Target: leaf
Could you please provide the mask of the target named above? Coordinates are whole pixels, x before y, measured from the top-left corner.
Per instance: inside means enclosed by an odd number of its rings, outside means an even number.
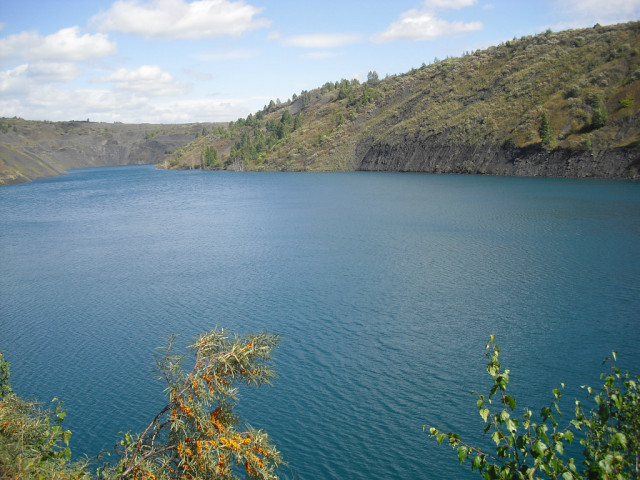
[[[447,437],[448,436],[442,433],[440,433],[436,435],[436,438],[438,445],[442,444],[442,443]]]
[[[539,457],[544,455],[544,454],[547,449],[547,447],[542,441],[538,440],[534,442],[532,449],[533,452],[535,457]]]
[[[569,431],[565,432],[564,437],[570,444],[573,442],[574,436],[573,432]]]
[[[467,458],[469,453],[469,449],[467,447],[461,446],[459,446],[457,452],[458,458],[461,465]]]
[[[480,415],[483,419],[485,423],[486,423],[490,412],[488,408],[487,410],[486,408],[479,411]]]
[[[507,410],[503,410],[498,414],[498,418],[501,423],[503,423],[507,421],[510,417],[510,416]]]
[[[509,405],[509,406],[512,411],[515,409],[516,405],[516,400],[512,397],[507,395],[504,399],[505,403]]]
[[[478,455],[472,459],[472,470],[476,469],[481,472],[484,467],[485,461],[483,456],[482,455]]]
[[[627,447],[627,438],[623,433],[619,432],[614,435],[611,443],[614,445],[619,445],[622,449],[626,449]]]

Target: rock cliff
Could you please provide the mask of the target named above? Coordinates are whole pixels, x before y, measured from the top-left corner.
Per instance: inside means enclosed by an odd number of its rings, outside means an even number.
[[[637,148],[620,148],[602,151],[590,150],[579,151],[559,148],[548,150],[533,146],[519,148],[492,144],[456,145],[449,144],[439,136],[420,138],[415,136],[411,138],[399,138],[392,142],[363,143],[356,148],[355,169],[366,171],[418,172],[431,173],[474,174],[518,176],[528,176],[622,178],[636,179],[640,178],[640,153]]]

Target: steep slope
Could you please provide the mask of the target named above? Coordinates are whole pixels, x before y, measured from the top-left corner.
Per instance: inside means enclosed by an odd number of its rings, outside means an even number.
[[[585,177],[639,178],[640,172],[640,22],[612,26],[545,33],[513,40],[500,45],[420,67],[402,75],[379,79],[373,71],[365,84],[354,81],[327,82],[322,88],[296,95],[288,102],[277,105],[273,103],[254,115],[214,130],[167,158],[163,164],[167,168],[227,168],[257,170],[365,170]]]
[[[153,125],[149,124],[135,125],[80,122],[39,122],[5,118],[0,120],[0,185],[20,183],[39,177],[57,175],[71,168],[134,164],[148,164],[160,162],[173,151],[193,141],[205,127],[211,127],[216,124],[167,125]]]

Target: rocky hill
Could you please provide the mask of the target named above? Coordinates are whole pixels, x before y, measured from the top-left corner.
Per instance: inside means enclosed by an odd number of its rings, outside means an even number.
[[[166,158],[161,165],[166,168],[194,168],[305,171],[342,170],[364,170],[546,176],[640,178],[640,21],[625,24],[546,33],[514,39],[499,45],[419,67],[405,74],[380,79],[375,71],[370,73],[366,82],[344,80],[325,83],[322,87],[295,95],[287,103],[272,103],[260,111],[210,132]]]
[[[82,121],[56,122],[41,122],[2,118],[0,122],[0,185],[20,183],[39,177],[56,175],[72,168],[134,164],[154,164],[160,162],[177,149],[190,143],[207,128],[211,128],[220,124],[161,125],[141,124],[137,125],[97,123]]]
[[[38,177],[58,174],[70,168],[143,163],[155,163],[164,168],[186,168],[291,171],[359,170],[573,177],[640,178],[640,22],[540,34],[513,39],[500,45],[423,65],[404,74],[381,77],[370,71],[366,82],[341,79],[292,96],[286,103],[272,102],[260,111],[228,124],[152,125],[130,125],[83,122],[40,122],[0,118],[0,185],[23,182]]]

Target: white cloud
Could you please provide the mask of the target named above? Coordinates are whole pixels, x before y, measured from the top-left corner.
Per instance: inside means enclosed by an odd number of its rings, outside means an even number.
[[[426,8],[430,9],[439,8],[448,8],[459,9],[471,6],[478,2],[475,0],[426,0],[423,2]]]
[[[555,0],[556,10],[567,20],[566,24],[576,26],[588,26],[597,23],[608,24],[628,21],[640,18],[640,0],[607,0],[605,3],[600,0]]]
[[[0,58],[18,57],[28,60],[46,59],[48,61],[60,60],[65,61],[83,61],[106,56],[116,53],[116,44],[109,41],[107,35],[100,33],[92,35],[88,34],[80,35],[80,28],[75,26],[68,28],[62,29],[55,33],[44,37],[34,32],[23,32],[0,39]]]
[[[256,108],[249,105],[253,99],[247,98],[203,98],[160,101],[133,91],[98,89],[63,90],[53,85],[49,85],[12,95],[0,95],[0,116],[10,117],[15,116],[30,119],[59,121],[65,119],[89,119],[108,122],[117,121],[129,123],[184,123],[204,121],[227,121],[231,118],[245,117]],[[3,77],[0,73],[0,85],[3,85]]]
[[[28,64],[22,64],[13,69],[5,71],[0,71],[0,92],[6,93],[23,91],[27,89],[27,85],[25,81],[27,74]]]
[[[134,70],[122,68],[107,76],[96,80],[98,82],[114,82],[117,90],[136,92],[143,95],[152,97],[163,96],[184,95],[190,87],[186,84],[177,82],[172,75],[164,71],[156,65],[144,65]]]
[[[119,0],[114,3],[108,11],[99,13],[90,19],[90,24],[103,31],[116,31],[128,34],[140,35],[150,38],[191,38],[218,37],[227,35],[239,36],[251,30],[270,26],[271,22],[267,19],[255,17],[261,13],[262,9],[247,4],[243,1],[219,0],[198,0],[188,3],[184,0],[152,0],[145,4],[135,0]]]
[[[285,45],[308,48],[333,48],[358,42],[362,38],[358,35],[348,34],[308,34],[304,35],[291,36],[284,40]]]
[[[28,73],[31,78],[38,82],[64,82],[71,81],[77,78],[79,74],[78,69],[75,64],[71,63],[40,62],[29,64]]]
[[[65,82],[73,80],[78,77],[78,69],[74,64],[68,63],[59,63],[46,62],[40,63],[21,64],[12,69],[4,71],[0,71],[0,92],[6,93],[23,92],[29,91],[32,88],[45,83],[56,82]]]
[[[148,121],[159,121],[162,123],[184,123],[208,121],[227,121],[230,119],[245,117],[256,109],[247,105],[249,99],[239,98],[201,98],[199,99],[187,99],[159,104],[154,105],[154,110]],[[140,115],[145,115],[147,112],[140,112]]]
[[[397,40],[411,40],[415,41],[430,40],[440,36],[465,32],[481,30],[484,25],[480,22],[463,23],[465,22],[451,22],[437,18],[431,10],[425,9],[419,10],[415,8],[406,12],[402,13],[399,19],[391,24],[385,31],[372,37],[371,40],[375,43],[382,43]],[[446,3],[442,1],[438,3]]]

